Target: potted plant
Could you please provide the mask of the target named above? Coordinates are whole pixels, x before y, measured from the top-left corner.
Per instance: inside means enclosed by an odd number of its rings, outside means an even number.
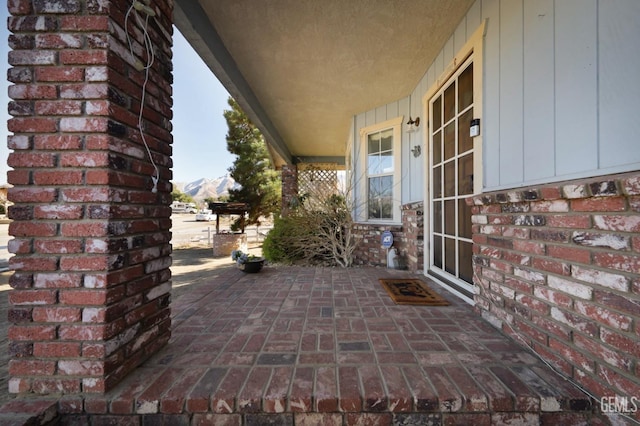
[[[231,254],[232,260],[236,262],[238,268],[245,272],[250,273],[255,273],[259,272],[262,268],[264,264],[264,258],[258,256],[252,255],[245,253],[240,250],[234,250]]]

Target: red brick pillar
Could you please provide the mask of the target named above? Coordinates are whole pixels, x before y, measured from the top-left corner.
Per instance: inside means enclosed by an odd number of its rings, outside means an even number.
[[[9,246],[12,270],[9,319],[10,380],[8,389],[13,393],[50,393],[105,392],[168,341],[170,334],[170,243],[171,67],[172,0],[154,0],[150,6],[157,16],[150,18],[148,27],[156,60],[149,71],[142,121],[147,142],[159,173],[157,191],[152,191],[155,170],[137,127],[146,71],[138,69],[147,61],[140,23],[130,14],[128,29],[124,19],[131,1],[61,0],[9,0],[10,58],[10,95],[9,146],[10,150],[8,182],[15,186],[9,191],[12,242]],[[130,55],[125,33],[131,34],[135,58]]]
[[[281,174],[282,182],[282,208],[281,206],[282,216],[286,216],[298,200],[298,169],[296,164],[282,166]]]
[[[423,269],[424,257],[424,227],[423,212],[424,206],[423,202],[417,202],[402,205],[402,226],[404,237],[404,253],[407,268],[412,272],[416,272]]]

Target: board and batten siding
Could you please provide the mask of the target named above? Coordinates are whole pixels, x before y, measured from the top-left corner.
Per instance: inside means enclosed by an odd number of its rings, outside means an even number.
[[[483,93],[483,186],[486,191],[636,170],[640,169],[640,122],[630,110],[640,100],[640,86],[637,71],[640,67],[640,1],[636,0],[525,0],[478,0],[470,9],[425,75],[420,87],[430,87],[443,72],[457,51],[483,20],[487,20],[484,46]]]
[[[358,140],[358,129],[401,115],[420,116],[423,124],[428,113],[422,110],[420,100],[437,82],[456,54],[485,19],[486,33],[483,48],[483,114],[481,126],[483,137],[483,191],[490,191],[635,170],[640,170],[640,121],[631,110],[640,100],[640,79],[637,72],[640,67],[640,0],[478,0],[470,8],[410,96],[354,117],[354,140]],[[402,204],[422,200],[426,165],[424,126],[414,133],[402,132]],[[415,158],[410,150],[416,145],[421,145],[423,154]]]
[[[396,101],[360,114],[354,117],[350,136],[351,156],[353,163],[353,180],[363,179],[366,171],[361,161],[362,155],[360,143],[360,129],[399,117],[403,117],[403,123],[401,147],[401,179],[399,183],[402,195],[401,204],[423,200],[423,180],[424,167],[422,163],[424,159],[423,137],[420,130],[413,133],[407,133],[405,124],[410,116],[414,118],[421,114],[420,96],[406,97]],[[415,157],[410,150],[416,145],[421,145],[421,155]],[[355,181],[353,187],[356,192],[356,196],[366,197],[366,194],[357,194],[360,187]]]

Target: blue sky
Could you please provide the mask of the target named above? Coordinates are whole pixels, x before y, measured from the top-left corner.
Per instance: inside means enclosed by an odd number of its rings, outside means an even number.
[[[174,31],[174,42],[173,129],[173,182],[189,182],[201,178],[217,178],[227,173],[227,169],[232,166],[234,156],[227,151],[225,138],[227,131],[227,126],[222,113],[228,107],[227,103],[228,93],[189,45],[176,28]],[[8,149],[6,141],[8,133],[6,123],[9,118],[7,107],[9,100],[7,92],[9,84],[6,79],[8,45],[7,41],[9,33],[6,27],[8,14],[6,5],[0,7],[0,55],[3,65],[0,91],[1,97],[0,119],[3,123],[0,127],[0,183],[6,183]]]

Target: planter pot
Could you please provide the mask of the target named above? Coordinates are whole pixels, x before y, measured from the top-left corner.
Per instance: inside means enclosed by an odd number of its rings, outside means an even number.
[[[258,259],[254,260],[251,260],[246,262],[242,264],[238,264],[238,268],[247,273],[255,273],[259,272],[262,268],[264,264],[264,259]]]

